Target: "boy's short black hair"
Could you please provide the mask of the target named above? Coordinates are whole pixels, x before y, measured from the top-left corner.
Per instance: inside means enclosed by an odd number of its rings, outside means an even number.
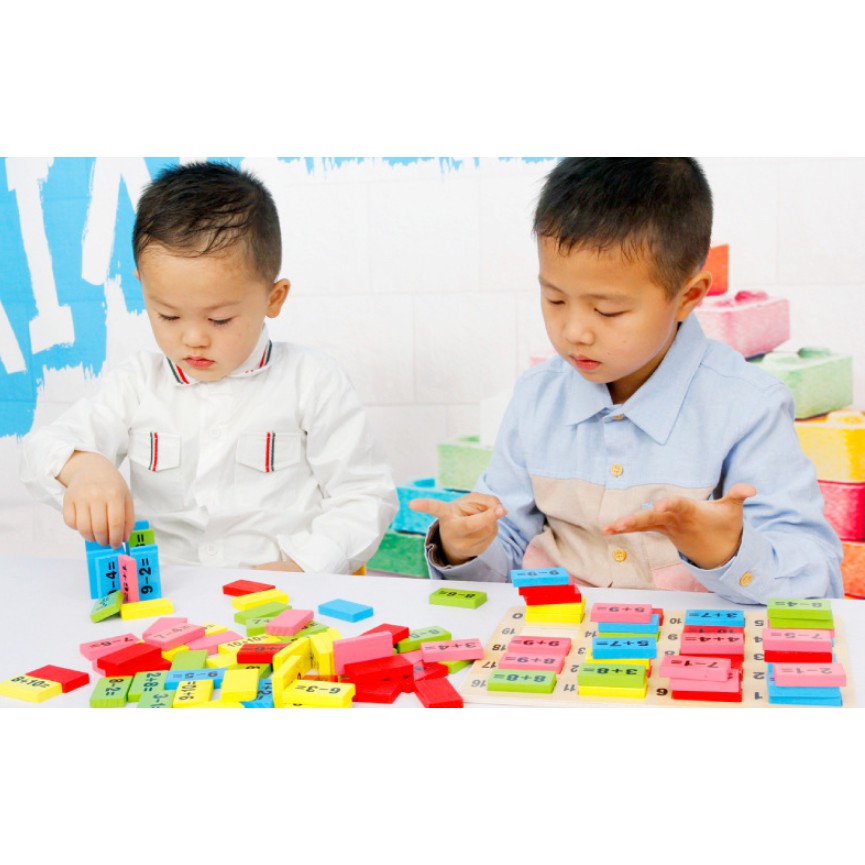
[[[244,243],[252,266],[269,282],[275,281],[281,267],[281,237],[278,213],[271,194],[256,177],[229,164],[217,162],[197,162],[167,168],[146,188],[139,201],[133,233],[133,249],[136,262],[149,244],[157,243],[193,256],[203,255],[227,249],[238,243]]]
[[[655,264],[657,280],[671,298],[704,264],[710,248],[713,210],[711,191],[701,166],[693,158],[606,158],[573,157],[564,159],[548,174],[537,205],[533,228],[537,236],[554,238],[563,252],[579,247],[604,251],[618,245],[628,259],[647,252]]]

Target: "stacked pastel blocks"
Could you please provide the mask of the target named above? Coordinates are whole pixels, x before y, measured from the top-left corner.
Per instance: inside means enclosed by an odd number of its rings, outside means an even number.
[[[571,648],[572,640],[567,637],[521,634],[510,639],[503,654],[487,680],[488,691],[552,694]],[[512,570],[511,581],[525,601],[525,620],[527,624],[571,626],[582,622],[585,609],[585,601],[565,570],[561,568],[532,570]]]
[[[657,648],[663,612],[646,604],[593,604],[590,619],[596,626],[596,635],[592,637],[591,649],[578,670],[578,692],[580,696],[642,699],[646,697],[652,662],[657,656]]]
[[[725,610],[700,609],[686,611],[683,629],[680,636],[678,654],[664,655],[658,673],[669,680],[672,699],[718,702],[743,702],[742,681],[745,650],[745,616],[743,611],[737,609]]]
[[[792,600],[784,599],[770,599],[767,605],[768,625],[762,633],[764,655],[768,668],[768,686],[769,702],[773,704],[807,706],[842,706],[841,688],[846,685],[846,675],[842,664],[837,662],[834,652],[834,625],[830,601],[823,599]]]
[[[96,602],[91,613],[92,621],[97,622],[118,614],[124,619],[137,618],[167,614],[174,610],[170,600],[163,598],[158,552],[154,532],[146,521],[137,522],[128,541],[118,549],[99,545],[93,542],[85,542],[90,590],[90,595]]]

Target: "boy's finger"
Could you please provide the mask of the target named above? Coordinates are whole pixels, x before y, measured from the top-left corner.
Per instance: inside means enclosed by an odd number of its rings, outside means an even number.
[[[756,488],[749,484],[743,483],[736,483],[724,494],[724,499],[741,503],[748,498],[755,496],[757,492]]]
[[[500,504],[474,514],[468,515],[464,518],[462,526],[466,535],[485,534],[489,532],[492,526],[495,526],[498,520],[505,515],[504,509]]]
[[[434,499],[427,499],[422,498],[409,501],[409,508],[418,512],[426,513],[441,519],[451,516],[451,510],[449,503]]]

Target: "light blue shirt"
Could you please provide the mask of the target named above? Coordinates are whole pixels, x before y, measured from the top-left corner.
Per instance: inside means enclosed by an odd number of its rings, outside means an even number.
[[[687,318],[659,368],[623,405],[613,405],[607,386],[587,381],[559,356],[530,369],[519,379],[498,435],[491,462],[475,490],[499,497],[509,514],[500,520],[497,539],[482,555],[460,566],[442,566],[437,549],[438,524],[428,534],[427,556],[432,578],[508,582],[511,569],[521,568],[528,545],[537,545],[556,564],[594,585],[655,588],[657,575],[683,566],[702,586],[735,603],[765,603],[769,597],[843,597],[840,541],[823,516],[824,504],[812,462],[803,453],[795,430],[792,395],[781,382],[752,365],[727,345],[706,338],[695,316]],[[698,499],[717,498],[737,481],[754,485],[758,494],[745,502],[742,540],[736,556],[718,568],[703,570],[684,558],[659,533],[635,533],[604,538],[599,533],[604,524],[674,494]],[[620,543],[628,558],[619,571],[608,551]]]

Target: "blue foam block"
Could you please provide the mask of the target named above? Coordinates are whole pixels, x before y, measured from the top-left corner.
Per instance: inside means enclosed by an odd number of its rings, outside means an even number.
[[[328,616],[351,622],[355,622],[372,616],[375,613],[373,607],[341,599],[335,599],[319,605],[318,610],[319,614]]]

